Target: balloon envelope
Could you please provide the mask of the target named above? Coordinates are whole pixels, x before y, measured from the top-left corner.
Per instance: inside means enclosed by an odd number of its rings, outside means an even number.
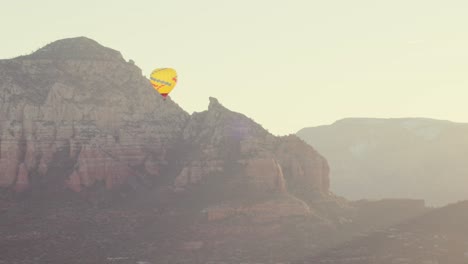
[[[153,71],[150,76],[150,81],[154,88],[156,90],[162,95],[165,100],[167,96],[172,90],[175,86],[177,82],[177,74],[175,70],[171,68],[158,68],[154,70]]]

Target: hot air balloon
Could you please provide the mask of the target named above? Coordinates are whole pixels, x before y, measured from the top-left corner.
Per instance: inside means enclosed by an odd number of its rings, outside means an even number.
[[[175,70],[171,68],[158,68],[154,70],[153,71],[150,76],[150,81],[155,90],[157,90],[165,100],[168,95],[172,90],[175,86],[177,82],[177,74]]]

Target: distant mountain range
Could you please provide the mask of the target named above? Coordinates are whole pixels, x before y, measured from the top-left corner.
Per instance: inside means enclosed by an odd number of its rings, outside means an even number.
[[[468,199],[466,188],[468,184],[468,124],[438,120],[418,118],[383,119],[367,118],[348,118],[336,122],[331,125],[305,128],[299,131],[297,135],[313,146],[328,159],[331,169],[331,190],[338,194],[350,199],[401,198],[411,198],[424,199],[431,205],[441,205],[461,200]]]

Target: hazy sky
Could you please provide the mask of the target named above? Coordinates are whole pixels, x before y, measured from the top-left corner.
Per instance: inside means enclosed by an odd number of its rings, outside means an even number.
[[[133,59],[147,76],[155,67],[175,67],[179,75],[179,83],[171,94],[172,99],[189,112],[206,110],[209,96],[215,97],[228,108],[246,114],[275,134],[289,134],[307,126],[326,124],[345,117],[400,117],[417,116],[468,122],[468,1],[436,0],[329,0],[325,1],[303,0],[191,0],[76,1],[56,0],[27,1],[21,0],[10,1],[1,0],[0,31],[0,58],[9,58],[29,53],[53,41],[67,37],[86,36],[104,45],[120,51],[126,59]]]

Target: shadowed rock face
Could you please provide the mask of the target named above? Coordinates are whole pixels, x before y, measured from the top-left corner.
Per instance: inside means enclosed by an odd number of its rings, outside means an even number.
[[[397,225],[392,226],[372,233],[364,234],[337,247],[327,250],[316,256],[293,263],[312,264],[330,263],[343,264],[361,264],[380,263],[384,264],[403,263],[466,263],[468,259],[468,235],[468,202],[464,201],[426,212],[426,213]]]

